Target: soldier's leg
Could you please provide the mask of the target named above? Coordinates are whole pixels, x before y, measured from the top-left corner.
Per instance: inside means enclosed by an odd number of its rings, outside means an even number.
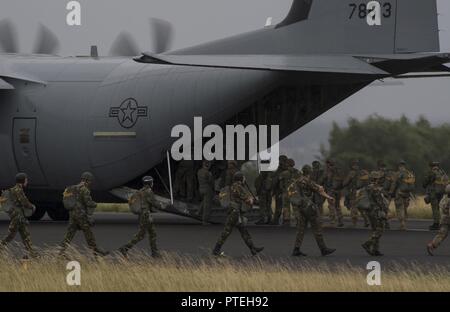
[[[309,221],[311,225],[311,229],[315,238],[316,242],[318,246],[321,251],[326,249],[327,248],[324,240],[323,233],[322,225],[321,221],[319,217],[313,217],[309,219]]]
[[[404,202],[402,197],[396,197],[394,203],[395,201],[396,212],[398,220],[400,223],[400,228],[404,230],[405,228],[406,230],[405,213]]]
[[[15,237],[18,231],[19,226],[19,222],[18,218],[13,218],[10,222],[8,229],[8,233],[6,237],[2,240],[0,244],[1,245],[0,247],[4,247],[10,243]]]
[[[262,248],[264,247],[259,248],[255,247],[255,246],[252,239],[250,234],[245,224],[241,223],[240,222],[237,226],[238,229],[242,238],[247,246],[250,250],[253,255],[255,255],[264,249]]]
[[[291,214],[291,206],[289,197],[287,193],[283,193],[282,198],[282,205],[283,223],[289,223]]]
[[[151,221],[150,221],[147,226],[147,230],[149,234],[149,238],[150,246],[152,252],[152,256],[154,257],[158,257],[159,255],[159,251],[157,247],[157,237],[154,225],[155,224]]]
[[[37,256],[37,252],[34,250],[33,245],[31,241],[30,233],[29,232],[26,224],[22,222],[22,223],[19,224],[18,230],[22,240],[23,244],[25,247],[25,248],[31,257],[35,257]]]
[[[107,253],[101,250],[98,246],[94,235],[92,231],[91,226],[88,221],[89,220],[80,220],[79,225],[80,230],[83,232],[84,236],[89,248],[95,252],[101,255],[106,255]]]
[[[138,243],[143,240],[148,229],[147,228],[145,222],[141,219],[143,218],[139,218],[139,225],[138,230],[137,232],[129,242],[122,247],[121,246],[120,250],[122,253],[126,252],[132,248]]]
[[[70,217],[68,228],[65,235],[63,240],[61,244],[61,247],[60,254],[63,254],[75,236],[77,231],[79,230],[78,224],[75,219],[71,218]]]
[[[297,230],[296,237],[294,245],[294,254],[295,252],[296,251],[300,251],[303,241],[307,225],[307,221],[304,215],[299,212],[296,213],[297,223],[297,227],[296,225]]]
[[[353,226],[356,226],[358,222],[358,210],[356,206],[356,199],[352,197],[350,200],[350,213]]]
[[[335,196],[335,200],[334,207],[336,214],[337,221],[338,225],[338,227],[342,227],[343,225],[343,217],[341,207],[341,202],[340,204],[341,198],[341,197],[339,193],[338,192]]]
[[[275,194],[275,211],[273,217],[272,223],[278,225],[279,223],[282,212],[283,207],[282,194]]]
[[[330,222],[332,223],[336,223],[336,213],[334,203],[333,203],[328,200],[327,201],[328,205],[329,213]],[[330,194],[330,196],[334,197],[333,194]]]
[[[234,227],[235,227],[239,220],[239,212],[236,210],[232,210],[229,214],[226,221],[224,229],[221,234],[218,240],[214,249],[213,254],[218,255],[220,254],[221,247],[222,247],[228,238],[231,234]]]
[[[213,192],[212,190],[208,190],[210,191],[206,192],[203,198],[203,202],[202,219],[203,223],[207,223],[210,217],[211,213],[212,204],[213,196]]]
[[[433,224],[435,225],[439,225],[441,217],[440,216],[440,210],[439,205],[440,199],[438,196],[434,196],[431,201],[432,212],[433,218]]]
[[[369,218],[367,214],[364,210],[360,209],[358,209],[358,211],[363,219],[364,223],[365,228],[370,226],[370,222]]]
[[[448,236],[449,229],[449,225],[444,224],[440,226],[440,229],[438,233],[431,243],[433,248],[438,248],[441,244]]]
[[[384,219],[376,218],[375,223],[375,228],[373,232],[371,237],[374,255],[378,256],[382,256],[383,255],[380,251],[379,247],[380,243],[380,240],[384,231],[385,220]]]

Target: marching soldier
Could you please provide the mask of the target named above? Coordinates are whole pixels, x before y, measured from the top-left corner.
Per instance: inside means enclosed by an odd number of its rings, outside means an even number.
[[[255,187],[258,197],[259,204],[260,210],[260,219],[255,223],[258,225],[269,224],[272,219],[272,192],[271,194],[272,181],[271,172],[261,171],[255,181]]]
[[[224,175],[222,183],[221,182],[222,187],[231,186],[233,182],[233,178],[235,173],[239,171],[237,161],[233,161],[233,160],[227,162],[227,168]]]
[[[156,239],[156,234],[153,221],[151,214],[157,208],[162,208],[160,203],[156,201],[152,190],[153,184],[153,178],[149,176],[145,176],[142,180],[143,186],[134,196],[140,212],[138,215],[139,225],[138,231],[131,241],[120,248],[119,251],[124,257],[127,257],[128,251],[145,238],[147,232],[149,236],[150,247],[152,252],[152,257],[159,258],[160,256],[157,246]]]
[[[438,233],[434,239],[427,245],[427,250],[430,256],[434,256],[434,250],[438,248],[445,239],[447,238],[449,230],[450,222],[450,185],[447,185],[445,189],[445,194],[442,199],[440,203],[441,214],[442,212],[440,223],[440,228]]]
[[[202,168],[198,171],[197,175],[199,186],[199,192],[201,196],[201,202],[200,206],[199,215],[202,219],[203,225],[207,225],[210,217],[211,212],[211,208],[214,195],[215,182],[212,174],[210,171],[211,165],[211,161],[204,160]]]
[[[287,165],[288,159],[284,154],[279,157],[279,166],[277,170],[272,174],[272,194],[275,198],[275,210],[271,224],[274,225],[279,225],[280,219],[283,209],[283,191],[280,184],[280,177],[281,173],[287,169]]]
[[[225,227],[213,250],[213,255],[217,256],[221,256],[225,255],[220,250],[232,232],[233,228],[237,226],[242,238],[250,250],[253,256],[259,253],[265,248],[261,247],[255,247],[251,237],[246,227],[246,219],[244,215],[246,208],[250,209],[253,205],[253,198],[249,191],[245,186],[245,177],[241,172],[237,172],[234,176],[231,188],[231,200]]]
[[[312,182],[308,173],[312,171],[311,167],[307,165],[303,167],[303,171],[305,174],[297,178],[289,187],[289,196],[294,208],[294,212],[297,220],[297,233],[294,248],[292,255],[295,256],[307,256],[301,250],[301,248],[307,226],[310,222],[317,243],[322,255],[325,256],[329,255],[335,252],[337,250],[328,248],[325,243],[322,232],[322,226],[318,208],[312,200],[314,193],[317,193],[329,200],[332,204],[334,198],[326,193],[322,187]]]
[[[343,187],[347,187],[347,193],[346,200],[348,207],[350,210],[351,218],[353,226],[356,226],[358,221],[358,213],[360,213],[363,218],[365,227],[369,227],[369,220],[364,211],[358,211],[358,208],[356,206],[356,197],[357,191],[367,185],[369,180],[367,171],[360,168],[359,160],[358,162],[357,160],[352,162],[350,171],[345,179],[344,178]]]
[[[297,169],[295,169],[295,163],[292,159],[288,159],[285,166],[284,170],[280,173],[279,178],[279,186],[281,190],[282,194],[282,210],[283,224],[289,223],[291,218],[291,206],[288,194],[288,187],[292,182],[293,178],[299,174]]]
[[[395,174],[391,187],[390,191],[390,195],[394,200],[396,208],[397,217],[400,223],[400,230],[406,230],[406,226],[407,212],[410,202],[410,198],[415,187],[415,177],[413,173],[406,168],[406,161],[400,161],[399,163],[398,170]]]
[[[390,195],[389,194],[393,179],[392,174],[387,168],[387,167],[384,161],[378,159],[377,164],[377,170],[380,174],[381,176],[379,182],[382,188],[383,195],[385,199],[387,202],[388,209],[386,218],[385,229],[390,229],[389,216],[389,209],[391,201]]]
[[[324,176],[324,187],[327,194],[331,196],[335,200],[331,201],[328,201],[328,206],[329,206],[331,223],[335,224],[339,227],[344,227],[343,218],[340,204],[342,184],[342,177],[334,161],[328,160],[326,163],[326,168]]]
[[[425,202],[431,205],[433,216],[433,224],[428,228],[431,230],[439,230],[440,214],[439,208],[439,204],[445,193],[445,188],[448,183],[448,176],[440,166],[440,162],[430,162],[430,171],[425,178],[423,186],[426,191]]]
[[[8,190],[11,207],[11,211],[9,212],[10,222],[7,236],[0,242],[0,250],[4,249],[15,237],[17,233],[19,233],[23,243],[30,257],[35,258],[38,256],[37,252],[34,250],[28,229],[28,222],[26,218],[26,210],[33,212],[35,211],[35,206],[29,201],[24,192],[24,188],[26,188],[28,184],[28,176],[24,173],[20,173],[16,175],[16,185],[12,188]],[[23,257],[27,259],[27,256]]]
[[[316,184],[320,186],[324,186],[324,171],[323,171],[321,163],[318,161],[314,161],[312,164],[311,180]],[[313,202],[318,206],[321,217],[323,214],[323,206],[325,201],[324,197],[323,197],[319,194],[314,193],[313,198]]]
[[[370,239],[362,245],[362,246],[370,256],[383,256],[379,249],[379,243],[385,227],[388,209],[388,202],[383,194],[382,184],[383,174],[378,171],[373,171],[370,175],[370,183],[359,192],[365,192],[366,200],[368,201],[369,207],[367,213],[372,231]]]
[[[92,216],[97,205],[97,203],[92,200],[90,189],[94,179],[93,173],[86,172],[81,175],[81,181],[78,185],[74,186],[75,195],[77,204],[69,211],[69,225],[63,241],[61,244],[60,256],[64,256],[66,250],[78,231],[82,231],[88,244],[89,248],[93,251],[95,255],[104,256],[108,255],[109,252],[104,251],[98,247],[93,233],[91,229],[93,225]]]

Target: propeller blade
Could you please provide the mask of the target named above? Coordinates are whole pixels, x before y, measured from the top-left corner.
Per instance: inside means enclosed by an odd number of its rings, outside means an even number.
[[[6,53],[17,53],[19,52],[17,40],[17,33],[15,28],[11,22],[7,19],[0,21],[0,50],[1,50]]]
[[[113,43],[111,47],[109,55],[112,56],[137,56],[141,53],[136,42],[132,35],[126,32],[121,32],[118,36]]]
[[[33,50],[33,54],[57,54],[59,50],[60,46],[59,41],[55,34],[48,28],[41,23],[39,26],[37,38]]]
[[[155,18],[150,18],[150,26],[153,36],[153,53],[159,54],[165,52],[169,50],[172,43],[173,35],[173,27],[170,22],[163,20]]]

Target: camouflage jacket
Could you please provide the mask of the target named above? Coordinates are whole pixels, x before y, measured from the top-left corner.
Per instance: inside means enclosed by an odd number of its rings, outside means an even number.
[[[436,168],[438,169],[433,169],[429,171],[427,175],[425,177],[423,184],[423,188],[425,188],[427,192],[427,193],[436,194],[443,194],[445,190],[445,188],[448,183],[448,177],[446,173],[440,168]]]
[[[153,212],[157,209],[161,209],[161,205],[156,199],[151,187],[147,185],[140,189],[139,192],[141,192],[142,196],[142,212],[145,213]]]
[[[311,175],[311,180],[317,184],[323,186],[324,182],[324,173],[323,169],[319,168],[320,169],[313,169]]]
[[[199,190],[202,191],[207,191],[214,190],[214,178],[211,172],[207,169],[202,167],[198,172],[197,175],[199,186]]]
[[[371,183],[365,187],[371,207],[370,212],[371,213],[379,214],[380,212],[385,213],[387,213],[389,208],[383,194],[383,188],[379,185]]]
[[[343,179],[341,174],[338,168],[332,168],[334,169],[329,169],[325,170],[324,177],[324,186],[327,191],[340,191],[342,188]]]
[[[368,185],[368,172],[365,170],[362,169],[358,170],[351,170],[345,179],[344,179],[342,187],[347,187],[350,194],[354,194],[360,189]]]
[[[10,194],[13,196],[14,200],[14,204],[15,208],[11,215],[12,218],[17,217],[21,218],[25,218],[24,209],[33,209],[33,204],[29,201],[24,192],[23,188],[20,184],[16,184],[13,188],[10,189]]]
[[[232,205],[232,208],[241,207],[242,203],[243,204],[251,205],[253,197],[244,185],[243,182],[239,182],[234,182],[231,186],[230,193],[231,191],[231,202],[235,205]]]
[[[321,186],[312,181],[312,179],[308,177],[304,176],[300,176],[300,177],[294,180],[290,185],[288,189],[288,193],[289,197],[298,196],[311,198],[313,194],[318,193],[320,192]]]
[[[447,196],[449,195],[444,195],[444,196],[440,202],[439,207],[440,205],[441,215],[441,225],[450,225],[450,198]]]
[[[91,192],[87,186],[83,183],[80,183],[78,188],[79,192],[78,200],[80,204],[79,212],[75,210],[72,212],[78,215],[85,215],[89,216],[93,215],[94,211],[97,207],[97,203],[93,201],[92,197],[91,196]]]
[[[391,186],[389,193],[396,196],[398,195],[405,196],[409,196],[411,192],[405,191],[402,190],[403,186],[407,186],[405,182],[409,177],[412,172],[409,171],[405,169],[401,169],[393,175]]]

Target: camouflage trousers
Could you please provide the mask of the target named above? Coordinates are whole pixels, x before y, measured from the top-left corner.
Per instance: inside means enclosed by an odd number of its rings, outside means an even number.
[[[207,222],[209,220],[211,213],[211,208],[213,200],[214,193],[213,190],[209,189],[210,190],[201,190],[200,193],[202,199],[201,202],[200,206],[199,215],[202,219],[203,222]]]
[[[320,216],[323,216],[324,212],[323,210],[325,201],[324,197],[318,194],[314,194],[313,197],[313,199],[314,205],[315,203],[318,208],[318,210],[320,214]]]
[[[283,214],[282,212],[283,218],[283,222],[285,223],[290,221],[291,219],[292,212],[291,209],[291,202],[288,194],[287,192],[282,194],[282,208]]]
[[[30,255],[31,256],[36,256],[36,252],[34,250],[31,240],[30,234],[27,227],[27,221],[17,217],[13,217],[10,222],[7,236],[1,241],[0,245],[0,249],[8,245],[16,236],[18,232],[25,248]]]
[[[334,204],[329,201],[328,202],[330,219],[332,223],[341,223],[343,222],[343,218],[340,200],[341,202],[341,196],[339,192],[335,191],[331,191],[327,193],[336,200],[335,201]]]
[[[139,226],[138,231],[132,239],[127,244],[122,247],[123,249],[128,250],[134,247],[138,243],[144,239],[148,232],[149,238],[150,247],[153,253],[155,253],[158,251],[156,241],[156,234],[153,221],[151,217],[147,212],[139,216]]]
[[[401,224],[403,228],[406,224],[407,214],[407,210],[409,206],[410,202],[410,198],[405,196],[397,196],[394,200],[396,210],[396,214],[398,219]]]
[[[440,223],[441,217],[439,204],[442,199],[443,195],[435,195],[431,197],[431,204],[433,219],[434,222],[432,223],[438,224]]]
[[[440,229],[438,233],[435,237],[432,242],[433,247],[436,248],[440,246],[443,241],[447,238],[449,231],[449,224],[441,224]]]
[[[326,247],[323,236],[322,225],[320,216],[308,216],[300,212],[300,208],[295,206],[294,205],[294,210],[296,215],[297,223],[297,232],[294,247],[300,249],[302,245],[304,236],[309,222],[311,224],[311,228],[317,244],[320,250],[326,249]]]
[[[274,193],[275,201],[275,209],[272,222],[278,224],[283,211],[283,198],[282,193]]]
[[[370,238],[367,243],[371,246],[374,251],[379,251],[379,247],[380,241],[381,238],[385,228],[386,220],[377,216],[376,214],[369,214],[368,217],[370,224],[372,232],[371,233]]]
[[[370,222],[369,218],[366,213],[360,209],[357,208],[356,196],[352,197],[350,197],[350,213],[352,222],[355,226],[357,224],[359,219],[359,214],[362,217],[365,225],[370,224]]]
[[[222,232],[217,242],[217,246],[223,246],[235,227],[238,229],[242,238],[249,249],[253,249],[254,245],[251,237],[245,225],[242,221],[239,210],[237,209],[232,209],[229,214],[226,221],[224,230]]]
[[[270,192],[264,192],[258,195],[259,202],[260,212],[260,214],[261,218],[266,220],[269,221],[272,219],[273,212],[272,211],[272,197]]]
[[[76,216],[70,215],[69,225],[63,241],[61,244],[61,249],[60,253],[63,254],[72,241],[78,231],[82,231],[84,235],[89,248],[96,252],[99,251],[94,235],[91,229],[91,225],[89,220],[87,216]]]

